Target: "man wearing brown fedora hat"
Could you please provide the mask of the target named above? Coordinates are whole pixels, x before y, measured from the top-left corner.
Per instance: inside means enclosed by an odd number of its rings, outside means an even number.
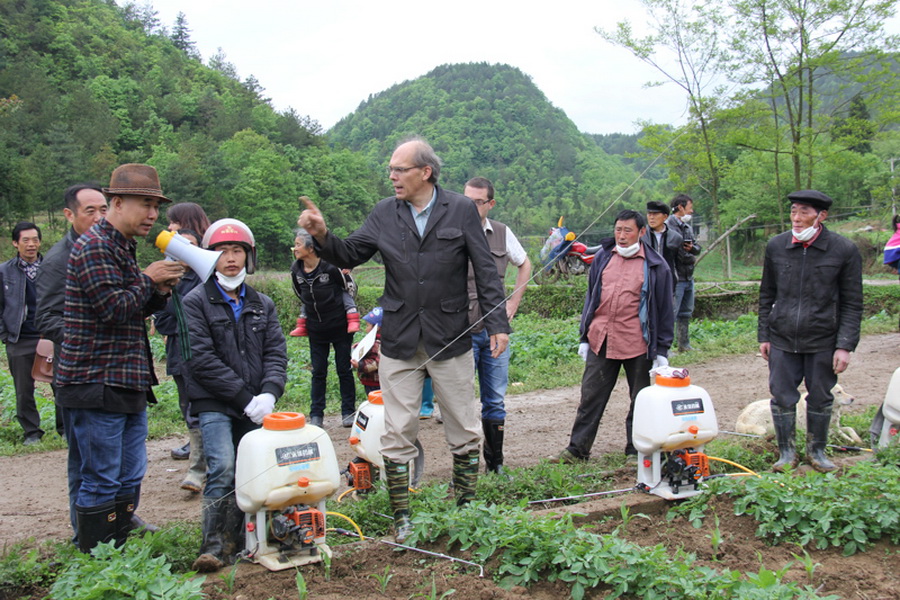
[[[113,171],[109,187],[102,190],[110,201],[106,218],[93,225],[74,243],[67,267],[63,341],[56,364],[57,400],[71,420],[69,443],[78,445],[81,481],[75,507],[79,548],[87,553],[98,543],[113,540],[121,546],[133,526],[132,519],[146,467],[147,404],[156,402],[150,387],[157,384],[143,316],[163,308],[170,291],[185,271],[181,262],[158,260],[141,271],[136,261],[136,237],[147,236],[158,217],[160,206],[170,201],[162,194],[156,170],[149,165],[125,164]]]

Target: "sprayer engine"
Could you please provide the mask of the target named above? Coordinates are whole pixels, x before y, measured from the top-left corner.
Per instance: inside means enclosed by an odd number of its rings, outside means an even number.
[[[690,383],[690,378],[685,370],[669,369],[665,374],[657,373],[654,384],[640,391],[635,401],[632,441],[638,452],[637,478],[639,489],[670,500],[685,498],[698,494],[700,481],[709,475],[709,461],[703,450],[705,444],[716,437],[718,430],[714,409],[707,391]]]
[[[317,554],[314,539],[325,535],[325,516],[320,510],[303,506],[290,506],[279,515],[273,517],[270,521],[270,537],[282,544],[281,551],[297,548],[304,549],[309,549],[311,554]]]

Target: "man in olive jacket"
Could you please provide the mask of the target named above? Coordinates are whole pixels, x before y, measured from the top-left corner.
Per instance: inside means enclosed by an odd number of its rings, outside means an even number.
[[[849,366],[850,354],[858,345],[863,304],[860,253],[851,241],[826,229],[823,224],[833,200],[817,190],[801,190],[790,194],[792,230],[775,236],[767,244],[759,300],[758,339],[762,356],[769,362],[771,406],[780,455],[772,470],[779,471],[798,464],[794,441],[795,437],[796,404],[799,400],[798,386],[804,381],[807,391],[807,459],[815,470],[825,472],[836,468],[824,453],[832,410],[833,396],[831,392],[839,374]]]
[[[385,289],[379,304],[383,309],[382,356],[379,367],[386,417],[382,448],[395,520],[395,537],[400,543],[410,531],[407,497],[408,485],[407,464],[418,454],[413,444],[417,437],[421,392],[426,374],[432,377],[435,393],[440,399],[447,440],[454,460],[454,485],[458,504],[473,499],[479,460],[480,424],[474,392],[474,366],[471,336],[469,332],[467,280],[469,260],[473,265],[476,287],[485,325],[491,339],[491,352],[496,358],[506,349],[510,330],[506,314],[504,291],[474,204],[465,196],[444,190],[437,185],[441,162],[426,141],[416,138],[399,145],[391,157],[388,171],[396,195],[379,201],[360,228],[342,241],[328,230],[320,212],[310,201],[297,222],[313,236],[323,258],[341,268],[352,268],[380,252],[385,266]]]

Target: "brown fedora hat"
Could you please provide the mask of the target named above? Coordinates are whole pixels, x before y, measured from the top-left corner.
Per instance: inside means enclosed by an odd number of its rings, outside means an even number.
[[[147,196],[159,198],[162,202],[172,202],[162,192],[157,171],[150,165],[130,163],[117,167],[111,175],[109,187],[101,189],[107,196],[122,195]]]

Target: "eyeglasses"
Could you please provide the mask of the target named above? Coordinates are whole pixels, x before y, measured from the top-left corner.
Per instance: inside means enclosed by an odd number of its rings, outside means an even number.
[[[479,206],[483,206],[493,201],[492,199],[487,199],[483,200],[473,199],[474,203]]]
[[[388,166],[386,169],[389,176],[392,174],[396,173],[397,175],[401,175],[413,169],[422,168],[426,165],[417,165],[409,167],[396,167]]]

